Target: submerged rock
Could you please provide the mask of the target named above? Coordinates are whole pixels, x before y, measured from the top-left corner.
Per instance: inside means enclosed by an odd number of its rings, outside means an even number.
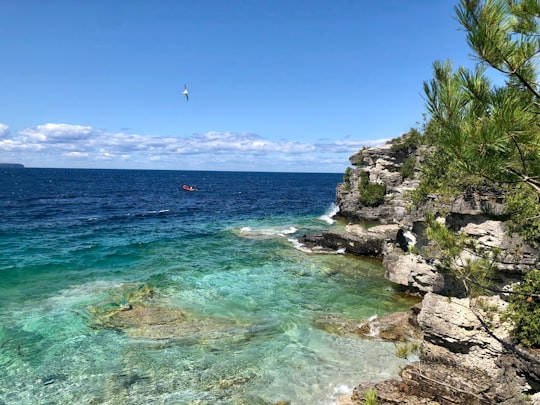
[[[422,333],[417,324],[414,314],[410,312],[397,312],[381,317],[375,317],[371,319],[359,329],[359,334],[368,337],[376,337],[384,340],[396,342],[401,342],[420,339],[422,338]]]
[[[375,316],[367,320],[360,321],[334,316],[327,316],[316,319],[315,322],[316,327],[329,333],[340,335],[353,335],[368,338],[375,338],[389,341],[398,342],[420,339],[422,335],[412,313],[408,312],[397,312],[379,318]]]
[[[204,342],[228,334],[232,337],[237,335],[234,329],[237,325],[233,322],[221,319],[206,318],[187,313],[181,309],[168,306],[156,298],[154,290],[148,286],[144,285],[135,287],[131,286],[125,286],[112,293],[119,299],[91,306],[86,310],[86,319],[90,327],[97,329],[113,329],[126,333],[129,337],[159,340],[168,339],[192,339],[198,343]],[[246,329],[243,333],[237,333],[241,338],[248,335]]]

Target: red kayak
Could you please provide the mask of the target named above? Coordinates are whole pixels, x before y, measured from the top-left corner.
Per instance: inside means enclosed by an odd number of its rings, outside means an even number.
[[[183,190],[188,191],[196,191],[196,188],[192,186],[184,185],[182,187]]]

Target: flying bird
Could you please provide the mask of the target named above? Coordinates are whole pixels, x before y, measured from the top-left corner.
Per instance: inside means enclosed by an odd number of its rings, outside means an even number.
[[[187,101],[189,101],[189,93],[186,85],[184,83],[184,91],[183,89],[182,94],[184,94],[186,98]]]

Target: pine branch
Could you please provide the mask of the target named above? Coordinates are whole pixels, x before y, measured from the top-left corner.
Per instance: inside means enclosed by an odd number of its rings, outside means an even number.
[[[467,277],[464,279],[471,283],[476,285],[479,287],[489,291],[492,292],[500,294],[521,295],[528,297],[536,298],[540,298],[540,294],[530,293],[521,292],[510,290],[505,290],[499,289],[479,283],[476,281]]]
[[[520,179],[520,181],[532,187],[537,194],[540,194],[540,182],[534,179],[511,168],[505,168],[506,171],[516,176]]]

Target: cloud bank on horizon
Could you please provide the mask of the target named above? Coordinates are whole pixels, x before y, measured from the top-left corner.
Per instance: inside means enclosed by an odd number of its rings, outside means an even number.
[[[29,167],[104,168],[192,170],[240,170],[265,171],[342,172],[347,165],[349,156],[365,146],[371,146],[384,143],[387,139],[368,141],[355,141],[347,138],[339,140],[323,141],[313,143],[282,140],[275,142],[253,133],[213,132],[199,133],[188,136],[160,136],[144,134],[130,134],[127,128],[116,132],[111,132],[94,127],[61,123],[49,123],[15,131],[11,131],[8,125],[0,122],[0,156],[11,159],[8,163],[21,163]]]

